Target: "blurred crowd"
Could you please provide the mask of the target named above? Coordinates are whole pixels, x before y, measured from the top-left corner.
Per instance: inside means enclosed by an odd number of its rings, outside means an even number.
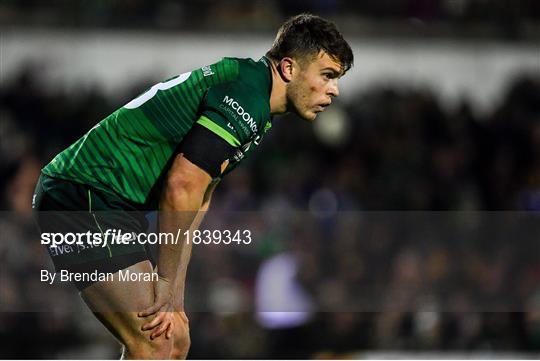
[[[534,0],[511,1],[507,0],[388,0],[380,1],[326,0],[274,0],[270,1],[226,0],[173,1],[169,0],[150,1],[140,0],[99,0],[94,1],[74,0],[59,0],[46,3],[34,0],[5,0],[0,5],[0,24],[26,26],[42,26],[88,28],[123,28],[201,31],[206,30],[269,30],[274,31],[284,17],[307,11],[321,14],[338,20],[349,34],[355,31],[363,34],[374,35],[389,32],[398,36],[403,32],[408,33],[411,27],[417,36],[427,24],[430,30],[424,34],[444,34],[474,36],[490,36],[518,38],[526,36],[532,28],[538,35],[538,28],[534,29],[540,18],[540,4]]]
[[[189,278],[187,298],[192,334],[191,358],[223,358],[336,357],[371,350],[540,350],[540,255],[535,247],[537,222],[524,226],[512,216],[489,216],[488,211],[540,211],[540,79],[522,75],[509,84],[504,99],[486,115],[476,116],[465,97],[457,108],[443,109],[433,91],[400,85],[372,88],[354,96],[354,104],[336,104],[346,115],[339,123],[347,129],[336,141],[328,143],[307,123],[290,116],[275,118],[272,129],[258,153],[225,179],[216,193],[206,225],[209,229],[238,228],[253,229],[258,239],[254,247],[195,247]],[[119,105],[143,89],[127,89],[120,99],[107,99],[98,88],[75,93],[45,92],[38,71],[28,66],[0,89],[0,245],[0,308],[0,332],[2,357],[118,357],[119,348],[81,305],[73,288],[44,288],[36,278],[36,271],[51,262],[37,240],[30,207],[34,187],[41,167]],[[445,229],[449,221],[470,222],[475,210],[488,216],[483,234],[464,238],[457,228]],[[260,298],[290,286],[299,292],[283,292],[284,309],[270,309]],[[262,311],[291,311],[283,318]],[[242,219],[234,219],[233,211],[244,211]],[[49,312],[12,312],[25,309],[45,310]],[[452,211],[423,213],[411,211]]]

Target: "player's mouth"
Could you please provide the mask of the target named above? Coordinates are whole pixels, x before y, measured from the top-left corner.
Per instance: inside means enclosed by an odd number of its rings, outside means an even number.
[[[327,103],[324,103],[317,105],[317,107],[319,110],[319,112],[321,112],[325,110],[331,103],[331,102]]]

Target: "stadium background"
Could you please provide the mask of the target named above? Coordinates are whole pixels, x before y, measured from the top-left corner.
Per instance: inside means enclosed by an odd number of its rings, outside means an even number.
[[[355,220],[361,212],[374,211],[538,211],[540,204],[540,3],[532,0],[356,1],[336,0],[298,1],[65,1],[43,2],[27,0],[0,3],[1,44],[0,51],[0,222],[0,333],[2,358],[117,358],[118,347],[84,308],[73,310],[78,301],[71,289],[53,289],[48,295],[28,273],[48,262],[31,229],[30,201],[40,167],[106,115],[157,81],[227,56],[260,56],[268,48],[280,23],[288,16],[307,10],[335,20],[354,48],[356,65],[341,82],[342,98],[313,127],[289,115],[275,120],[273,130],[255,156],[223,182],[215,197],[208,225],[223,227],[230,212],[245,211],[268,214],[266,225],[244,222],[246,228],[266,228],[264,241],[254,248],[241,250],[210,247],[196,249],[190,270],[187,301],[196,312],[191,312],[192,358],[379,357],[386,351],[397,357],[425,350],[433,357],[464,354],[485,357],[538,355],[540,343],[540,252],[534,252],[534,238],[520,243],[506,237],[491,237],[483,248],[472,242],[449,245],[435,228],[429,242],[401,239],[379,224],[366,236]],[[435,289],[458,273],[463,288],[455,309],[409,304],[384,308],[351,306],[366,289],[392,290],[393,285],[414,285],[415,293]],[[255,301],[278,288],[280,269],[292,272],[282,277],[303,292],[282,309],[299,312],[260,315],[256,310],[269,310]],[[472,290],[486,299],[518,291],[530,296],[513,308],[468,307]],[[51,312],[12,312],[36,302]],[[317,311],[313,304],[327,305]]]

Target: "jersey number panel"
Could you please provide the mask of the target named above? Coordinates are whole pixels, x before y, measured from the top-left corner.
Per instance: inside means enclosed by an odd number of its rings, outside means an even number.
[[[161,82],[154,85],[147,91],[138,97],[134,99],[125,105],[124,108],[130,109],[134,109],[139,107],[156,95],[159,90],[167,90],[182,83],[188,79],[192,72],[186,72],[170,80],[165,82]]]

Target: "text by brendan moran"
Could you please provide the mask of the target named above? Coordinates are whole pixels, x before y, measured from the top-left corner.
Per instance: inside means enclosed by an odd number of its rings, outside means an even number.
[[[159,277],[157,273],[151,272],[134,272],[127,269],[116,272],[117,273],[93,271],[89,272],[71,272],[67,270],[62,270],[57,273],[42,269],[40,278],[41,282],[45,282],[52,284],[57,281],[60,282],[90,282],[109,281],[132,282],[140,282],[157,281]]]

